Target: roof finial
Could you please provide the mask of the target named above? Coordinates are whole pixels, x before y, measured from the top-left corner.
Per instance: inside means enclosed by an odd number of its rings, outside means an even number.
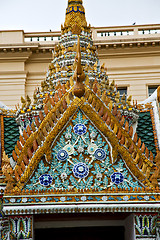
[[[76,60],[75,58],[76,64],[76,68],[74,73],[73,78],[76,82],[74,88],[74,95],[80,98],[81,97],[83,96],[85,92],[85,88],[83,82],[85,78],[85,73],[84,75],[83,69],[81,63],[81,55],[80,42],[80,38],[78,35],[77,51]]]
[[[66,15],[64,25],[65,26],[61,25],[62,35],[65,33],[72,32],[72,34],[80,35],[83,31],[90,33],[90,26],[87,26],[87,22],[85,16],[85,9],[84,9],[82,0],[68,0],[68,5],[66,11]]]

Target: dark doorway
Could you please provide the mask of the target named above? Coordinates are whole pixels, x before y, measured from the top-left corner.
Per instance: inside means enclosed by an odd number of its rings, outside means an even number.
[[[68,228],[44,229],[36,229],[35,232],[35,240],[65,240],[105,240],[124,240],[124,227],[76,227],[72,228]]]

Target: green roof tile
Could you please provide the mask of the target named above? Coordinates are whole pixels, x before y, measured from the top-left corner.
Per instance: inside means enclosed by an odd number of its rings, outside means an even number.
[[[144,142],[146,146],[154,155],[154,156],[156,155],[156,151],[154,139],[154,135],[153,130],[151,116],[149,110],[148,112],[144,112],[140,113],[138,121],[137,133],[139,138],[141,138],[142,142]]]
[[[7,153],[10,158],[12,155],[12,151],[13,151],[17,141],[19,137],[19,129],[17,124],[15,120],[15,118],[10,118],[4,117],[4,148],[6,153],[6,155]]]

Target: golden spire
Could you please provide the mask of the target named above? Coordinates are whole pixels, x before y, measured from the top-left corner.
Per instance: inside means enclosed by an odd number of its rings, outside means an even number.
[[[64,28],[62,25],[62,34],[70,31],[74,34],[80,35],[83,30],[86,31],[90,31],[90,26],[87,27],[87,22],[85,16],[85,10],[83,6],[82,0],[68,0],[68,6],[66,10],[66,15],[65,19]]]
[[[81,97],[83,96],[85,92],[85,88],[83,82],[85,78],[85,76],[81,63],[81,55],[80,42],[80,38],[78,37],[77,49],[76,62],[76,68],[74,73],[73,78],[76,82],[74,88],[74,95],[80,98]]]

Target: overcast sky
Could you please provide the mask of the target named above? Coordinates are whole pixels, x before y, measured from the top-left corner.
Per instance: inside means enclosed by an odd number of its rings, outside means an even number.
[[[65,22],[64,21],[65,15],[65,11],[67,4],[67,0],[0,0],[0,30],[4,30],[21,29],[26,32],[33,31],[39,31],[60,30],[61,23]],[[86,17],[88,22],[93,26],[109,26],[132,25],[135,21],[137,25],[138,24],[160,24],[160,0],[85,0],[83,1],[86,11]]]

